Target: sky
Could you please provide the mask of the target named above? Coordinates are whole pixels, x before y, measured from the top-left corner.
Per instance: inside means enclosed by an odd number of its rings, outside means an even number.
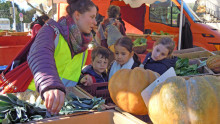
[[[18,4],[20,9],[24,9],[26,11],[31,9],[31,7],[29,5],[28,6],[26,1],[21,2],[17,0],[14,0],[15,3]]]

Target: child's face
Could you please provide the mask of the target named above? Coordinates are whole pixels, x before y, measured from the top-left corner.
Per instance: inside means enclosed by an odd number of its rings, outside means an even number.
[[[121,66],[128,62],[129,59],[133,56],[134,52],[132,50],[131,54],[126,48],[119,45],[115,45],[115,58],[118,64],[119,63]]]
[[[97,74],[101,75],[101,73],[105,72],[107,68],[108,64],[108,59],[103,57],[100,53],[99,55],[95,57],[94,61],[92,61],[92,65],[94,70]]]
[[[168,57],[169,50],[163,45],[162,44],[158,44],[159,45],[155,45],[153,48],[152,54],[151,57],[154,61],[158,61],[166,58],[167,57]]]

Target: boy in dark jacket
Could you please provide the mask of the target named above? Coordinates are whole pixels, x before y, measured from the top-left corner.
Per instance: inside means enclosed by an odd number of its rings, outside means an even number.
[[[93,50],[91,55],[92,61],[91,65],[86,66],[82,71],[83,77],[80,81],[83,85],[88,86],[92,85],[93,84],[88,82],[98,83],[104,82],[108,82],[108,77],[107,73],[106,73],[109,61],[109,57],[110,53],[108,49],[104,47],[99,46],[94,49]],[[93,81],[88,81],[91,80]]]

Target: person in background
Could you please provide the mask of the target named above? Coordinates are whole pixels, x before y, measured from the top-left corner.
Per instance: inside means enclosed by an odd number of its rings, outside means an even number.
[[[178,58],[174,56],[171,56],[172,53],[174,49],[175,45],[175,43],[171,38],[167,37],[163,37],[156,42],[154,44],[152,52],[147,54],[144,61],[143,62],[140,66],[143,67],[144,65],[144,69],[149,69],[158,73],[161,75],[165,72],[171,67],[175,67],[176,62]]]
[[[96,27],[95,25],[92,31],[93,37],[93,45],[98,46],[99,45],[96,40],[95,37],[97,30],[98,32],[98,27],[101,21],[102,22],[104,20],[104,16],[103,16],[99,13],[99,9],[98,6],[96,6],[97,10],[96,19],[97,23]]]
[[[115,73],[119,70],[122,69],[132,69],[139,66],[141,63],[137,55],[134,53],[133,48],[133,43],[131,39],[129,37],[125,36],[117,40],[114,46],[115,52],[115,60],[111,66],[109,73],[109,81],[110,79],[113,75]]]
[[[31,34],[31,38],[32,38],[38,33],[41,28],[49,19],[49,17],[45,14],[41,15],[40,17],[36,17],[38,18],[33,22],[30,24]]]
[[[65,95],[66,91],[65,88],[75,86],[79,81],[80,76],[82,68],[84,65],[87,57],[88,51],[87,52],[88,45],[92,40],[92,36],[91,31],[96,24],[96,19],[95,19],[97,11],[95,4],[90,0],[67,0],[68,5],[66,9],[67,15],[60,18],[57,22],[51,19],[43,26],[36,36],[35,40],[31,47],[27,58],[28,64],[33,75],[34,79],[29,85],[28,89],[33,90],[37,90],[45,102],[45,105],[48,111],[52,114],[58,114],[62,107],[64,103]]]
[[[109,57],[110,53],[108,49],[104,47],[100,46],[99,46],[95,48],[94,48],[91,54],[92,60],[92,61],[91,65],[86,66],[82,71],[83,77],[80,81],[80,83],[84,84],[85,86],[89,86],[93,84],[91,83],[95,83],[108,82],[107,67],[108,67]],[[93,81],[88,81],[91,80]]]
[[[125,31],[124,26],[120,23],[118,19],[120,14],[120,7],[114,5],[110,5],[108,9],[108,18],[101,22],[98,28],[98,32],[96,34],[96,40],[100,45],[105,47],[107,48],[116,42],[116,40],[123,36],[125,36]]]

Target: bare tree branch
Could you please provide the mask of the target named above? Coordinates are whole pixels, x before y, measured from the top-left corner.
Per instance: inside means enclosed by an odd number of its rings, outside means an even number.
[[[29,6],[42,14],[45,14],[44,11],[41,10],[35,7],[31,4],[28,2],[27,3]]]

